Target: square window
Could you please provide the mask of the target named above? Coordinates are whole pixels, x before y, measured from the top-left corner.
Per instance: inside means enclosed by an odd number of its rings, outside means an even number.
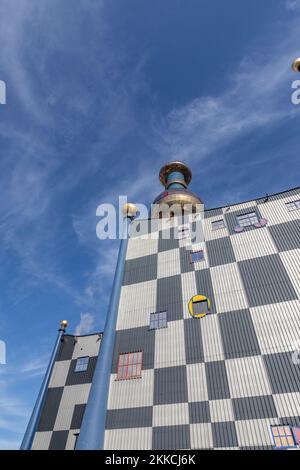
[[[193,311],[194,315],[203,315],[209,313],[209,309],[208,302],[207,300],[201,300],[203,301],[199,301],[193,302]]]
[[[255,212],[250,212],[252,213],[245,214],[238,216],[237,217],[237,222],[240,227],[245,227],[254,225],[258,223],[259,221],[257,216]]]
[[[83,372],[87,370],[89,361],[89,357],[85,356],[87,357],[81,357],[77,359],[75,367],[74,372]]]
[[[271,431],[275,447],[278,448],[285,448],[296,447],[292,431],[290,426],[282,425],[275,425],[271,426]]]
[[[220,229],[225,228],[225,223],[223,219],[222,219],[220,220],[219,220],[212,222],[212,230],[214,231]]]
[[[300,200],[295,200],[297,201],[292,201],[288,202],[285,204],[287,209],[289,210],[287,211],[291,211],[295,210],[300,209]]]
[[[155,329],[166,328],[167,326],[167,313],[166,311],[162,311],[162,312],[151,313],[150,316],[150,324],[149,329],[151,330]]]
[[[205,260],[204,259],[204,251],[202,250],[201,250],[194,252],[190,252],[190,262],[193,263],[201,261]]]
[[[139,352],[123,353],[119,355],[119,361],[117,371],[117,380],[122,380],[141,377],[142,363],[142,351],[137,351]]]

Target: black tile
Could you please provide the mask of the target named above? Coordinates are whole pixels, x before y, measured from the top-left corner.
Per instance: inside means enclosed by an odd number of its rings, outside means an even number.
[[[72,358],[75,345],[76,344],[74,336],[70,335],[64,335],[61,340],[61,342],[58,353],[56,358],[56,362],[57,361],[71,360]]]
[[[132,329],[120,330],[116,331],[114,350],[112,369],[112,373],[116,373],[117,371],[119,356],[119,354],[131,352],[143,351],[142,360],[142,370],[150,369],[154,368],[155,339],[155,330],[149,330],[149,326],[145,327],[131,328]]]
[[[155,369],[154,374],[154,405],[168,404],[177,403],[183,403],[188,401],[187,377],[186,372],[186,366],[179,366],[175,367],[170,367]]]
[[[208,254],[209,262],[209,267],[213,267],[230,263],[235,262],[235,257],[231,242],[229,237],[218,238],[213,240],[209,240],[206,242],[206,246]]]
[[[52,435],[49,446],[49,450],[65,450],[66,445],[68,437],[68,431],[54,431],[52,434]]]
[[[153,406],[147,407],[142,407],[119,409],[115,409],[107,410],[106,419],[106,429],[136,428],[141,427],[152,427],[152,422]]]
[[[179,239],[177,238],[176,237],[174,228],[170,228],[170,230],[166,229],[159,232],[158,248],[158,252],[166,251],[169,250],[174,249],[179,247]]]
[[[263,358],[267,371],[273,394],[282,393],[299,392],[300,388],[300,368],[298,364],[294,364],[292,360],[292,352],[283,352],[279,353],[264,355]]]
[[[155,450],[168,450],[187,449],[191,448],[190,438],[190,434],[189,425],[179,425],[177,426],[154,427],[152,437],[152,448]]]
[[[216,308],[215,301],[214,292],[211,279],[210,270],[208,269],[203,269],[199,270],[195,270],[195,276],[197,292],[195,294],[203,295],[209,298],[211,302],[211,312],[212,314],[216,312]]]
[[[193,402],[189,403],[189,420],[190,424],[199,423],[209,423],[211,420],[210,416],[209,403],[208,401],[203,401],[201,402]]]
[[[222,313],[218,316],[224,351],[225,358],[227,359],[251,356],[260,354],[260,350],[254,327],[250,313],[248,309],[241,310]]]
[[[156,307],[156,311],[162,311],[166,310],[168,315],[168,322],[171,321],[178,320],[183,318],[182,294],[181,275],[176,275],[170,277],[158,279],[157,282],[157,292]]]
[[[204,358],[203,345],[201,331],[201,319],[194,318],[184,319],[184,331],[185,345],[186,363],[189,364],[204,362]]]
[[[272,396],[268,395],[264,396],[237,398],[232,400],[232,401],[235,418],[237,420],[264,419],[265,418],[277,417],[276,407]]]
[[[227,376],[225,364],[225,361],[215,361],[213,362],[205,363],[206,379],[207,383],[208,395],[209,400],[214,400],[230,398],[230,394]]]
[[[86,371],[79,372],[75,372],[75,368],[77,360],[73,359],[70,364],[69,370],[66,381],[66,385],[75,385],[80,384],[91,383],[92,381],[95,368],[97,360],[97,356],[94,356],[89,358],[89,360],[88,367]]]
[[[80,429],[83,417],[85,410],[86,404],[76,404],[74,408],[71,424],[71,429]]]
[[[125,264],[125,268],[123,280],[123,285],[129,285],[156,279],[157,277],[157,254],[150,255],[141,257],[130,260],[126,260]]]
[[[237,435],[234,422],[218,422],[216,423],[212,423],[213,446],[214,448],[223,447],[238,447],[238,442]]]
[[[296,249],[300,248],[300,219],[295,220],[279,224],[268,227],[270,233],[279,252],[284,251]]]
[[[244,215],[250,213],[255,212],[258,218],[258,219],[262,218],[259,208],[255,205],[252,205],[254,206],[248,208],[236,210],[235,209],[234,207],[224,214],[225,219],[228,230],[230,235],[236,234],[234,235],[238,236],[238,235],[234,230],[234,229],[238,224],[237,216]],[[251,230],[260,230],[252,226],[247,226],[249,227],[244,227],[243,232],[245,232]]]
[[[53,430],[58,411],[64,387],[54,387],[52,388],[48,388],[45,403],[43,407],[37,431],[51,431]]]

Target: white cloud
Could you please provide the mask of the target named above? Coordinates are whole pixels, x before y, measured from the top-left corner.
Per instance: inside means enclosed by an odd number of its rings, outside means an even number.
[[[286,0],[285,5],[288,10],[293,11],[300,11],[300,0]]]
[[[91,332],[93,327],[94,327],[95,319],[94,317],[91,313],[87,312],[85,313],[81,313],[80,317],[80,321],[76,327],[75,330],[75,335],[77,336],[87,334]]]

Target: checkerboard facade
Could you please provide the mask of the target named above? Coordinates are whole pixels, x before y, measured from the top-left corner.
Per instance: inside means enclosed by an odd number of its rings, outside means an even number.
[[[82,336],[64,335],[56,359],[49,384],[45,401],[37,429],[32,446],[32,450],[69,450],[74,449],[77,437],[79,433],[83,416],[88,399],[101,341],[101,334],[95,334]],[[75,372],[76,360],[81,357],[88,357],[89,359],[86,371]]]
[[[195,243],[189,238],[176,239],[176,219],[158,221],[159,227],[149,234],[147,230],[129,239],[117,322],[113,361],[110,382],[105,437],[105,449],[264,449],[274,448],[269,426],[282,423],[300,426],[300,364],[293,360],[300,337],[300,210],[288,211],[285,203],[300,199],[300,188],[269,197],[227,207],[206,211],[202,222],[204,241]],[[127,380],[116,380],[119,354],[142,351],[143,357],[141,377]],[[189,300],[198,293],[211,299],[211,312],[203,318],[191,318],[188,307]],[[250,226],[236,234],[237,216],[255,211],[259,219],[267,219],[267,225],[260,227]],[[149,329],[151,313],[167,311],[167,328]],[[190,263],[190,251],[203,250],[204,260]],[[212,222],[224,219],[225,227],[213,231]],[[171,239],[164,239],[164,231],[171,226]]]

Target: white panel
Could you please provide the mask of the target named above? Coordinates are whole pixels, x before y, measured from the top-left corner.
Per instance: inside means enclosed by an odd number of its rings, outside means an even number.
[[[108,405],[108,409],[114,409],[129,408],[147,406],[153,406],[154,380],[154,369],[150,370],[143,370],[141,378],[125,380],[116,380],[116,374],[111,374],[109,394]]]
[[[217,422],[234,421],[234,415],[232,407],[232,404],[230,399],[224,399],[222,400],[210,400],[209,403],[210,410],[211,422]]]
[[[283,252],[280,252],[279,255],[289,275],[291,282],[293,285],[299,297],[300,297],[300,249],[296,249],[294,250],[287,251]]]
[[[203,344],[204,358],[205,362],[224,360],[224,356],[222,344],[222,340],[219,327],[219,321],[217,315],[207,315],[201,319],[201,328],[202,340]]]
[[[32,450],[48,450],[49,448],[50,442],[52,435],[52,431],[49,431],[45,432],[36,432],[35,435],[32,446]]]
[[[87,356],[91,357],[94,356],[98,356],[99,349],[101,341],[101,340],[98,334],[95,335],[79,336],[76,339],[77,341],[74,348],[72,357],[73,359],[77,359],[79,357]]]
[[[163,251],[158,253],[157,278],[162,278],[169,277],[175,275],[180,274],[181,270],[180,267],[180,263],[179,248],[176,249]]]
[[[64,361],[59,361],[55,362],[53,370],[51,376],[49,387],[60,387],[65,385],[71,361],[72,360],[68,360]]]
[[[267,418],[269,419],[249,420],[236,421],[235,425],[237,433],[239,446],[252,446],[273,445],[273,441],[271,435],[270,429],[270,425],[279,423],[276,418]]]
[[[257,337],[262,354],[270,354],[276,352],[293,351],[299,341],[300,321],[300,303],[298,299],[294,301],[292,301],[256,307],[250,309],[251,315],[254,325]]]
[[[226,360],[225,364],[226,368],[231,397],[234,398],[253,396],[270,395],[272,393],[263,361],[261,356],[253,356],[250,357]]]
[[[105,430],[105,438],[104,449],[107,450],[148,450],[152,448],[152,428],[131,428],[127,429]]]
[[[211,424],[209,423],[198,423],[196,424],[190,424],[190,429],[191,449],[212,449],[213,447],[213,440],[212,435]]]
[[[60,404],[55,423],[54,428],[55,431],[61,430],[65,430],[70,429],[74,408],[76,404],[82,404],[87,403],[88,398],[91,385],[90,383],[88,384],[83,384],[66,386],[63,391],[63,392]]]
[[[244,292],[242,281],[239,272],[238,267],[236,263],[231,263],[211,268],[210,267],[210,272],[214,291],[216,307],[218,313],[232,311],[242,309],[248,307],[246,296]]]
[[[73,450],[75,449],[76,437],[74,434],[79,434],[79,432],[80,430],[71,429],[73,430],[70,430],[68,436],[66,444],[65,450]]]
[[[157,253],[158,249],[158,232],[155,232],[138,237],[129,239],[128,242],[126,257],[127,260],[138,258],[144,256],[148,256]]]
[[[134,327],[147,325],[149,322],[149,314],[156,311],[156,301],[157,281],[155,280],[149,281],[122,287],[117,322],[117,330],[125,329]]]
[[[199,363],[195,364],[190,364],[186,366],[187,374],[188,396],[188,402],[193,402],[208,401],[208,396],[207,385],[206,381],[205,364],[203,363]]]
[[[228,236],[228,230],[226,226],[226,222],[224,216],[222,215],[218,215],[205,219],[204,222],[204,237],[205,241],[221,238]],[[214,230],[212,228],[212,222],[218,221],[219,220],[224,220],[225,224],[225,227],[220,229]]]
[[[177,403],[175,404],[161,405],[153,407],[153,427],[160,426],[165,426],[180,425],[189,424],[189,416],[188,403]]]
[[[279,417],[286,417],[299,416],[300,406],[300,392],[293,392],[295,393],[275,394],[274,393],[273,397],[275,404],[277,413]]]
[[[185,357],[184,323],[183,320],[179,320],[168,322],[167,328],[157,329],[155,332],[155,368],[170,367],[180,365],[185,365],[186,362]]]
[[[300,199],[300,195],[295,195],[291,196],[288,196],[284,198],[267,202],[259,205],[259,209],[262,216],[268,220],[268,226],[282,223],[293,220],[299,219],[300,215],[300,210],[288,211],[288,210],[285,204],[288,202]]]
[[[277,253],[277,250],[269,232],[266,227],[240,233],[238,236],[234,235],[230,237],[236,260],[239,261],[245,260]]]

